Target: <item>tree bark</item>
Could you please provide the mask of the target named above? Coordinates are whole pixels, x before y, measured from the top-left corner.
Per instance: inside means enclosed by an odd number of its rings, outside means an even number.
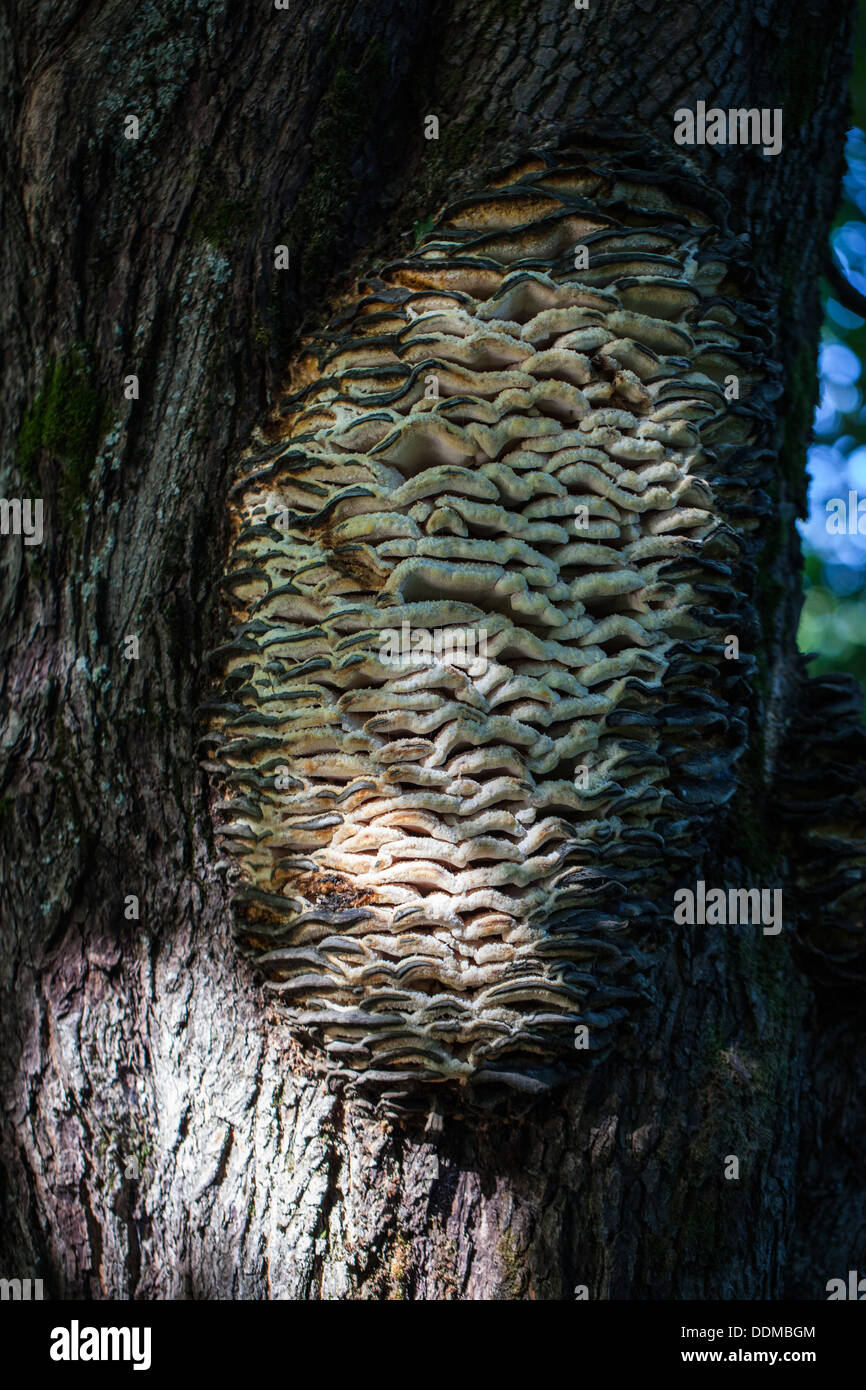
[[[807,824],[834,787],[848,816],[846,769],[863,756],[845,683],[807,682],[793,643],[800,604],[796,515],[803,512],[819,318],[818,277],[841,171],[853,3],[832,12],[809,0],[720,0],[714,7],[614,0],[578,11],[564,0],[380,0],[351,4],[322,0],[277,11],[263,0],[165,0],[128,7],[113,0],[72,0],[60,10],[11,0],[0,19],[2,207],[2,495],[45,498],[45,541],[37,548],[3,536],[0,810],[2,814],[2,1274],[42,1277],[52,1298],[569,1298],[583,1285],[591,1298],[823,1298],[826,1280],[846,1273],[866,1233],[866,1201],[856,1173],[866,1114],[855,1080],[866,1050],[846,941],[864,898],[831,923],[825,885],[836,849],[815,847]],[[236,459],[273,400],[289,356],[361,271],[413,244],[413,226],[529,145],[587,117],[633,120],[670,148],[676,107],[782,107],[785,149],[773,160],[745,148],[690,150],[695,165],[732,202],[734,230],[748,235],[772,304],[785,392],[780,404],[774,531],[762,548],[759,646],[765,658],[739,800],[709,853],[696,846],[695,877],[744,884],[762,864],[796,903],[800,941],[824,949],[823,926],[846,939],[830,961],[789,943],[770,955],[742,938],[679,938],[654,969],[654,996],[627,1048],[509,1124],[449,1119],[434,1137],[331,1091],[263,1005],[258,984],[231,945],[226,885],[215,867],[209,785],[199,766],[195,710],[210,688],[204,655],[223,635],[216,585],[228,547],[226,495]],[[273,272],[275,244],[290,246],[290,270]],[[439,115],[440,140],[424,141],[425,115]],[[723,1176],[728,1154],[740,1157],[739,1181]],[[127,401],[122,383],[135,374],[141,398]],[[140,119],[139,139],[124,138],[127,116]],[[139,637],[139,659],[125,659],[128,636]]]

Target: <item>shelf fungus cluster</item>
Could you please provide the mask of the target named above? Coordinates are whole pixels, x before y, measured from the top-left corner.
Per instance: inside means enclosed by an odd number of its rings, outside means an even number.
[[[488,1096],[544,1089],[617,1039],[617,1026],[647,991],[647,968],[665,930],[657,893],[734,790],[734,766],[744,740],[745,662],[725,660],[725,636],[740,632],[740,574],[757,517],[749,475],[759,469],[768,404],[768,327],[748,295],[742,245],[691,197],[688,178],[638,171],[633,156],[585,146],[529,154],[483,192],[451,205],[411,254],[382,268],[301,355],[271,428],[247,453],[231,497],[235,530],[226,583],[238,625],[218,654],[223,693],[210,705],[209,764],[221,780],[219,837],[236,870],[237,933],[260,965],[279,1008],[332,1072],[400,1107],[430,1090]]]

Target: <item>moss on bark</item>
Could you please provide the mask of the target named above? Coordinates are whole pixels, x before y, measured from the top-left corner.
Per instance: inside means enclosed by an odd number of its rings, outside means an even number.
[[[69,517],[75,514],[85,494],[101,441],[113,424],[113,412],[96,381],[92,355],[87,345],[78,344],[48,364],[40,391],[24,416],[17,438],[17,459],[25,486],[36,492],[39,486],[38,466],[41,454],[46,453],[57,471],[57,491],[61,516]]]

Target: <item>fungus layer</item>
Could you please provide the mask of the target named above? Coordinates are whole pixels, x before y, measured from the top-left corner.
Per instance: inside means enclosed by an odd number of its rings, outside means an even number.
[[[742,661],[725,661],[724,637],[742,630],[731,605],[748,536],[760,517],[753,500],[767,400],[767,327],[743,294],[742,251],[680,175],[636,172],[627,153],[583,147],[531,154],[484,192],[451,205],[410,256],[386,266],[304,351],[271,430],[247,453],[231,497],[236,532],[226,581],[238,626],[219,654],[225,694],[212,705],[211,764],[224,783],[219,836],[240,870],[234,898],[239,931],[297,1032],[325,1054],[333,1071],[405,1100],[418,1081],[540,1089],[601,1048],[646,989],[645,967],[659,930],[653,900],[734,788],[733,767],[744,740]]]

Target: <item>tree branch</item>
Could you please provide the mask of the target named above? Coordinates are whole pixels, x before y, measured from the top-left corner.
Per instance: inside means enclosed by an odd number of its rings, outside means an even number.
[[[845,275],[833,249],[828,245],[824,263],[824,274],[834,291],[836,297],[843,307],[866,320],[866,297],[852,285]]]

